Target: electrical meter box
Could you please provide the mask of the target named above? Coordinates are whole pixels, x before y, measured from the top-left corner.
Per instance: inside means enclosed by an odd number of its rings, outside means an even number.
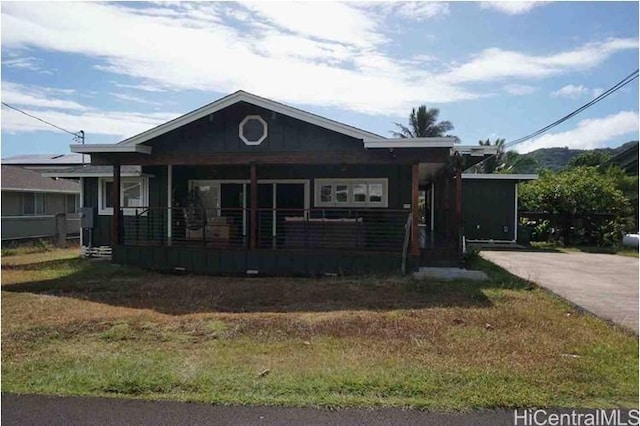
[[[94,226],[94,208],[90,207],[82,207],[80,214],[80,224],[82,229],[92,229]]]

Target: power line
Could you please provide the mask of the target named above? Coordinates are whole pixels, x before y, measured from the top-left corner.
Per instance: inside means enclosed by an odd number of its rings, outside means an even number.
[[[607,97],[631,82],[638,78],[640,70],[636,70],[615,85],[584,105],[547,126],[519,139],[514,140],[506,144],[505,147],[510,147],[525,141],[541,134],[552,128],[557,126]]]
[[[81,131],[76,133],[67,130],[54,124],[35,116],[24,111],[16,107],[10,105],[4,102],[0,102],[5,106],[41,122],[48,125],[72,135],[76,138],[83,138],[83,132]]]
[[[552,123],[528,135],[504,144],[504,148],[512,147],[516,145],[531,139],[563,123],[576,115],[589,108],[620,89],[633,81],[639,77],[640,68],[636,70],[610,88],[593,99],[575,110]],[[493,157],[497,156],[497,153],[489,156],[473,166],[471,167],[476,167]]]

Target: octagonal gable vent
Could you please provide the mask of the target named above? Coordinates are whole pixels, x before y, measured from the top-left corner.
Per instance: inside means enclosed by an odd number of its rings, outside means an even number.
[[[267,136],[268,132],[268,127],[266,122],[258,115],[247,115],[241,122],[239,126],[239,138],[247,145],[258,145],[262,143]]]

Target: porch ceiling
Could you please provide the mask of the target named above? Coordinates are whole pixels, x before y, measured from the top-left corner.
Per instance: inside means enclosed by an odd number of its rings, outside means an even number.
[[[445,167],[445,163],[419,163],[418,167],[419,173],[419,184],[423,185],[431,181],[438,171]]]

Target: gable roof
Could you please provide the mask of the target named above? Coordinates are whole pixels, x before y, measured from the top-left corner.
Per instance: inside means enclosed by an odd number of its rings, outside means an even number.
[[[136,145],[142,143],[214,113],[239,102],[245,102],[254,105],[327,129],[359,139],[385,139],[384,137],[349,125],[314,114],[265,98],[240,90],[215,101],[156,127],[124,140],[118,143],[125,145]]]
[[[80,193],[80,185],[76,182],[64,179],[57,180],[42,176],[39,172],[15,166],[2,165],[0,182],[2,191],[44,192],[75,193]]]

